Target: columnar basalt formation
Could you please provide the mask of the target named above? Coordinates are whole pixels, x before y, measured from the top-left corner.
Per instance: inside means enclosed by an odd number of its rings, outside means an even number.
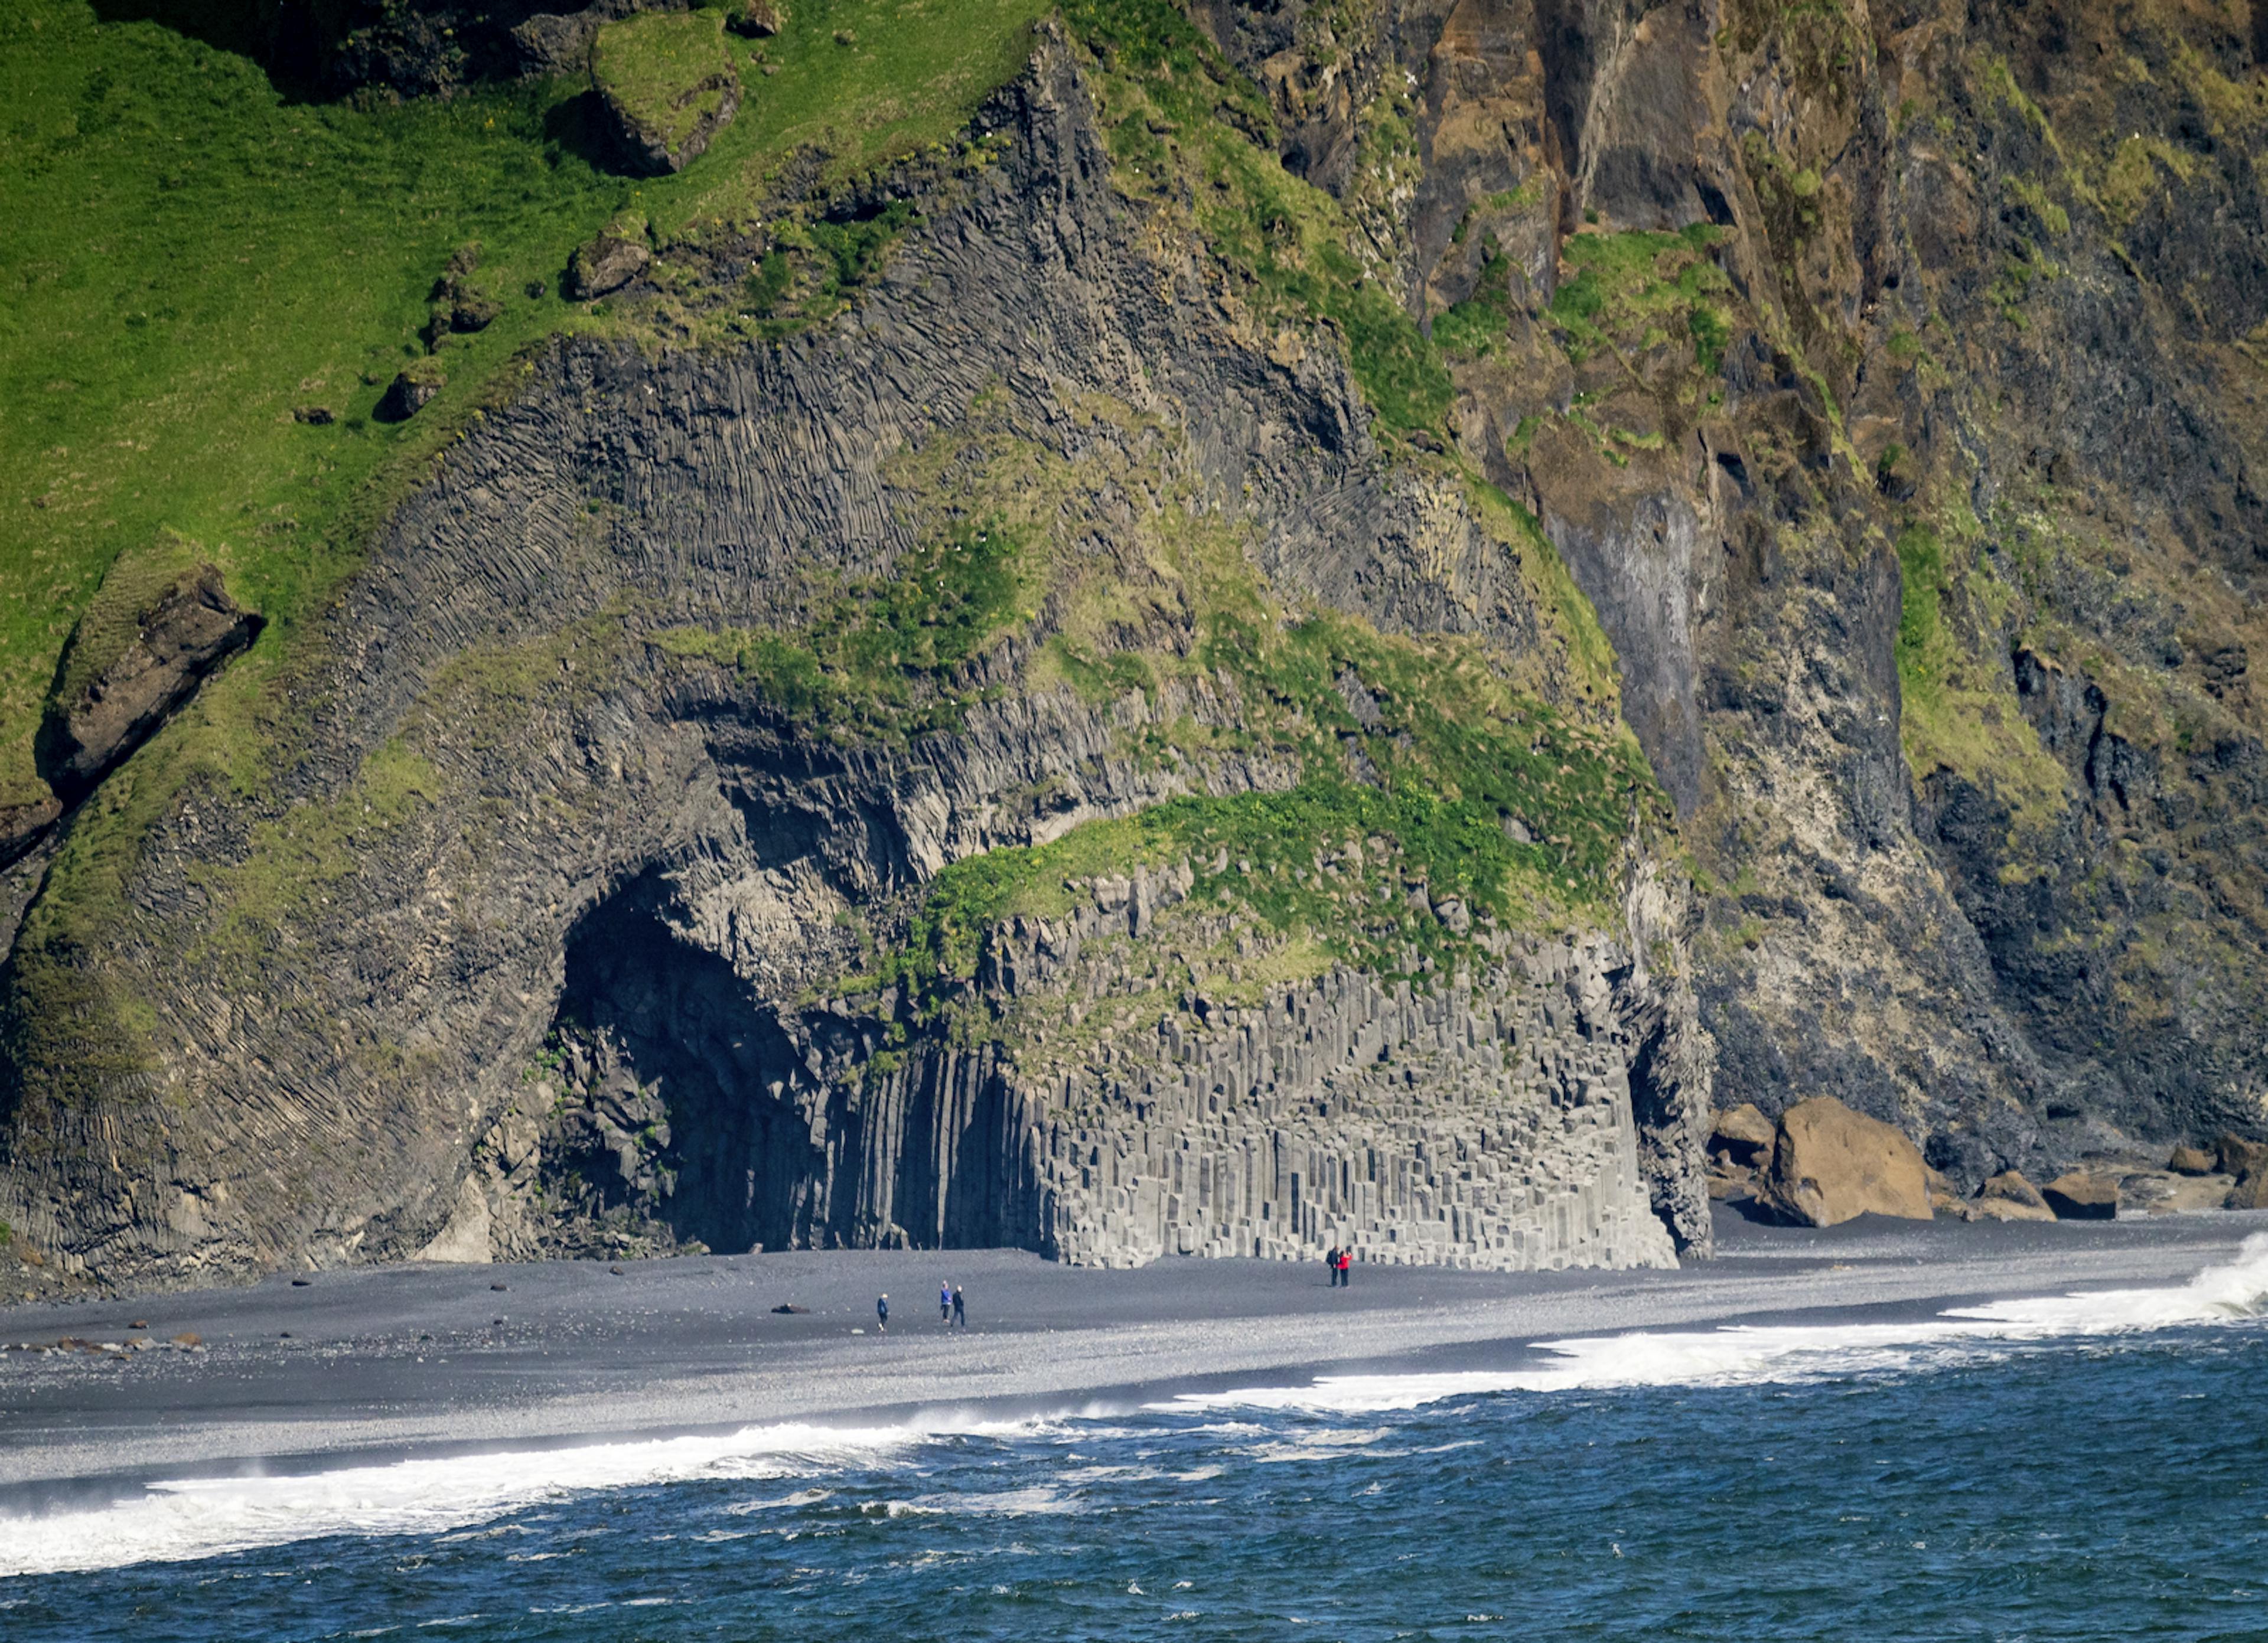
[[[833,1005],[781,1015],[750,1008],[718,963],[700,964],[708,985],[652,986],[666,955],[628,933],[616,938],[619,966],[578,998],[544,1082],[484,1142],[483,1200],[468,1211],[518,1252],[667,1249],[691,1241],[732,1247],[1024,1245],[1078,1264],[1123,1265],[1172,1254],[1304,1258],[1344,1246],[1367,1260],[1510,1269],[1672,1264],[1671,1227],[1697,1240],[1701,1227],[1657,1216],[1640,1158],[1631,1084],[1638,1043],[1617,1006],[1648,989],[1612,942],[1534,941],[1486,932],[1475,969],[1391,980],[1338,965],[1301,981],[1166,997],[1148,983],[1145,942],[1171,947],[1226,933],[1185,902],[1193,876],[1185,866],[1100,880],[1076,911],[992,931],[978,977],[1007,1013],[1005,1029],[976,1044],[922,1043],[902,1056],[870,1051],[872,1023]],[[1278,954],[1248,946],[1243,970],[1263,974]],[[763,1034],[770,1058],[730,1065]]]

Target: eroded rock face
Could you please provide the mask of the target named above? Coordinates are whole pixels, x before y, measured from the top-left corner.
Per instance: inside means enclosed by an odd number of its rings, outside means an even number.
[[[1816,1097],[1791,1106],[1781,1115],[1771,1161],[1761,1182],[1760,1199],[1776,1213],[1797,1224],[1828,1227],[1867,1213],[1924,1220],[1933,1219],[1926,1168],[1918,1148],[1895,1127],[1854,1112],[1831,1097]]]
[[[512,1143],[508,1118],[487,1145],[489,1188],[513,1253],[641,1251],[694,1242],[718,1249],[1019,1244],[1084,1264],[1136,1265],[1166,1254],[1318,1258],[1327,1247],[1356,1248],[1368,1260],[1506,1269],[1667,1264],[1706,1233],[1698,1213],[1665,1222],[1641,1162],[1638,1115],[1666,1093],[1631,1088],[1645,1022],[1626,1018],[1631,958],[1612,947],[1501,940],[1496,962],[1436,993],[1342,967],[1242,999],[1201,997],[1161,1009],[1126,970],[1150,943],[1213,940],[1230,932],[1188,906],[1185,866],[1096,881],[1074,914],[997,930],[983,961],[986,987],[1014,1013],[997,1041],[963,1049],[925,1046],[878,1068],[872,1025],[842,1003],[768,1009],[722,961],[695,953],[647,913],[607,917],[570,955],[567,1033],[554,1072],[563,1091],[533,1147]],[[836,1076],[829,1060],[872,1070],[854,1081]]]
[[[1499,928],[1454,895],[1393,873],[1374,882],[1455,958],[1335,963],[1267,931],[1213,929],[1165,888],[1217,864],[1166,858],[1091,879],[1092,931],[987,925],[976,974],[932,999],[919,973],[861,993],[847,984],[949,867],[1181,799],[1284,793],[1300,777],[1283,754],[1241,740],[1255,710],[1230,672],[1188,666],[1099,687],[1050,648],[1078,613],[1037,600],[897,718],[891,696],[793,702],[757,640],[812,621],[814,586],[879,586],[970,514],[1044,519],[1047,551],[1096,556],[1131,637],[1169,661],[1197,648],[1189,600],[1154,563],[1195,540],[1217,570],[1388,635],[1469,647],[1602,749],[1622,745],[1567,659],[1565,614],[1523,544],[1487,526],[1458,482],[1388,468],[1337,350],[1225,331],[1201,271],[1155,247],[1116,198],[1075,59],[1045,44],[1034,72],[986,111],[997,158],[952,185],[851,320],[779,346],[679,355],[563,342],[537,360],[523,399],[480,420],[396,518],[329,616],[320,673],[301,681],[302,755],[271,794],[193,789],[157,827],[105,952],[18,954],[13,1044],[46,1020],[32,1001],[93,976],[147,1000],[150,1060],[85,1065],[69,1086],[18,1051],[0,1171],[8,1219],[112,1273],[158,1281],[284,1259],[476,1258],[482,1209],[490,1252],[769,1243],[1016,1242],[1081,1260],[1131,1261],[1180,1249],[1290,1254],[1333,1241],[1491,1265],[1659,1263],[1708,1237],[1699,1166],[1710,1057],[1683,976],[1688,890],[1634,830],[1614,872],[1621,905],[1569,915],[1564,932]],[[1145,992],[1172,966],[1225,980]]]
[[[1707,906],[1698,982],[1720,1098],[1773,1112],[1813,1090],[1907,1130],[1964,1191],[2011,1166],[2046,1180],[2088,1154],[2141,1158],[2228,1128],[2268,1131],[2258,1020],[2268,1009],[2260,751],[2268,736],[2253,690],[2268,381],[2244,338],[2268,316],[2268,238],[2251,160],[2268,129],[2244,35],[2174,5],[1802,8],[1445,0],[1358,9],[1211,0],[1195,13],[1271,95],[1287,158],[1363,210],[1375,255],[1445,339],[1491,306],[1485,345],[1450,347],[1460,441],[1500,486],[1532,505],[1615,640],[1626,714],[1723,892]],[[2182,63],[2148,87],[2110,64]],[[1315,164],[1374,131],[1361,165]]]
[[[73,682],[66,696],[52,702],[37,744],[41,774],[63,804],[76,802],[195,692],[201,682],[257,636],[261,620],[230,598],[217,567],[202,563],[187,568],[115,608],[99,601],[92,615],[104,630],[82,626],[61,663],[63,676]]]

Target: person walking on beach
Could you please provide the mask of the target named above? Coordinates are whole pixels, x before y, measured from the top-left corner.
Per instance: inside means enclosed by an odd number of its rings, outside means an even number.
[[[941,1280],[939,1294],[940,1324],[951,1324],[954,1291],[949,1280]]]
[[[1339,1282],[1339,1262],[1340,1251],[1336,1245],[1326,1252],[1325,1261],[1329,1278],[1329,1286],[1336,1288]]]
[[[967,1327],[964,1292],[956,1285],[951,1291],[951,1305],[952,1319],[954,1325],[963,1330]]]
[[[1336,1253],[1337,1285],[1341,1287],[1351,1287],[1351,1273],[1352,1253],[1350,1249],[1341,1249]]]
[[[889,1308],[887,1293],[883,1293],[877,1300],[878,1333],[887,1333],[887,1324]]]

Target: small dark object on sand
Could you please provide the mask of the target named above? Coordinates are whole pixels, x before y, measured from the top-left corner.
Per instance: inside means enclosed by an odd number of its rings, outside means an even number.
[[[807,1313],[808,1308],[790,1303],[783,1303],[771,1309],[775,1315],[803,1315]]]
[[[280,1332],[279,1338],[288,1340],[293,1338],[292,1332],[288,1330]]]
[[[501,1282],[491,1284],[490,1288],[492,1292],[504,1292],[508,1289],[508,1286]]]
[[[305,1278],[295,1278],[290,1281],[292,1287],[302,1287],[310,1286],[311,1281]]]
[[[146,1321],[136,1320],[129,1323],[128,1328],[133,1330],[147,1330],[149,1326]]]
[[[505,1323],[505,1319],[500,1316],[492,1319],[492,1327],[502,1327]]]
[[[624,1269],[618,1265],[613,1265],[608,1268],[610,1274],[617,1276],[623,1275]]]

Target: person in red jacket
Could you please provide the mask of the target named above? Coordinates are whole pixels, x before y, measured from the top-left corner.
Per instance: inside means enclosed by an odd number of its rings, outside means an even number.
[[[1351,1271],[1352,1254],[1351,1249],[1342,1249],[1336,1252],[1337,1285],[1341,1287],[1351,1287]]]

